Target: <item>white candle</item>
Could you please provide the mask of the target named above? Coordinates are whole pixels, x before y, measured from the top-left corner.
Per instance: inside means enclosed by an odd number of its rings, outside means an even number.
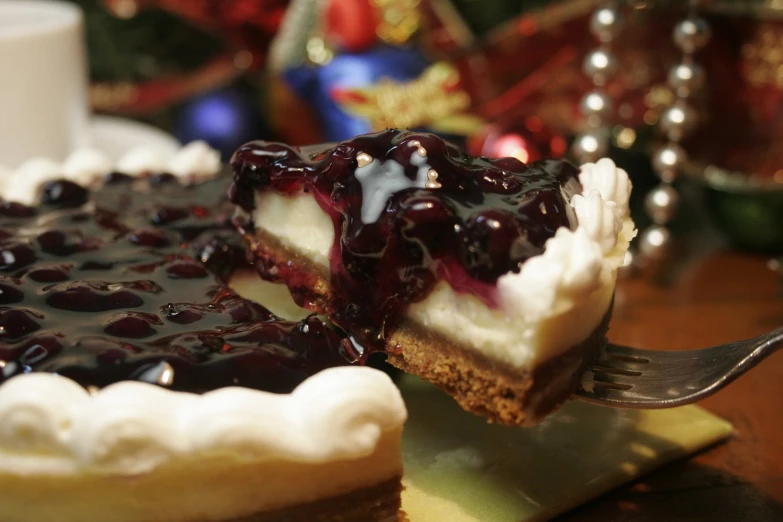
[[[38,0],[2,0],[0,4],[0,164],[13,170],[29,158],[40,157],[62,161],[75,149],[86,144],[89,109],[87,95],[88,78],[83,30],[83,18],[81,10],[74,5],[62,2]]]

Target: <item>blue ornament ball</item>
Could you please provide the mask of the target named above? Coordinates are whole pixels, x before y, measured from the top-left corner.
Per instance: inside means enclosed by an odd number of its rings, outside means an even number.
[[[211,92],[190,100],[182,105],[176,115],[173,130],[175,137],[183,143],[195,140],[204,140],[221,153],[225,159],[229,158],[236,148],[248,141],[266,136],[266,129],[258,108],[246,94],[235,88],[230,88]]]

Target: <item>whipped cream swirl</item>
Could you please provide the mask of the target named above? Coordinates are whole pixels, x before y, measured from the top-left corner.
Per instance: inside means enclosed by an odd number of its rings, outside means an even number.
[[[526,260],[519,273],[510,273],[500,277],[497,283],[501,305],[510,315],[540,318],[561,313],[575,306],[579,298],[589,294],[607,282],[613,282],[615,271],[621,264],[630,241],[636,234],[628,206],[632,185],[626,171],[616,166],[612,160],[605,158],[581,166],[579,178],[583,188],[582,194],[573,196],[570,203],[577,215],[578,227],[573,231],[562,227],[545,244],[544,253]]]

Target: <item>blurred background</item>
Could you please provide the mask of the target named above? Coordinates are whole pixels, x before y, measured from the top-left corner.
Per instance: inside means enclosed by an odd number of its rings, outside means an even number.
[[[524,161],[557,156],[584,163],[606,154],[629,172],[634,183],[633,215],[642,232],[636,242],[638,259],[687,259],[688,250],[699,251],[701,242],[717,242],[777,255],[783,250],[783,104],[783,0],[692,1],[676,0],[595,1],[588,0],[76,0],[86,14],[91,80],[90,98],[93,112],[134,118],[163,128],[183,142],[204,138],[227,158],[237,146],[251,139],[281,140],[296,144],[339,140],[391,126],[429,130],[459,143],[472,153],[488,156],[514,156]]]

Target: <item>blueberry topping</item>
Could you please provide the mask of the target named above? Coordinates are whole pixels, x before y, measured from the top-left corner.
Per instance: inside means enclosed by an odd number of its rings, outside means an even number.
[[[280,320],[258,304],[241,298],[224,284],[234,268],[247,262],[240,238],[228,223],[234,207],[225,198],[229,180],[224,177],[195,186],[184,187],[172,175],[138,180],[114,172],[103,188],[94,194],[68,181],[47,183],[41,208],[33,208],[15,203],[0,202],[0,362],[0,383],[16,374],[31,371],[57,372],[87,386],[103,386],[122,380],[137,379],[180,390],[201,392],[225,386],[242,386],[288,393],[308,376],[327,367],[349,363],[341,354],[341,338],[315,317],[299,323]],[[304,324],[310,333],[302,334]]]

